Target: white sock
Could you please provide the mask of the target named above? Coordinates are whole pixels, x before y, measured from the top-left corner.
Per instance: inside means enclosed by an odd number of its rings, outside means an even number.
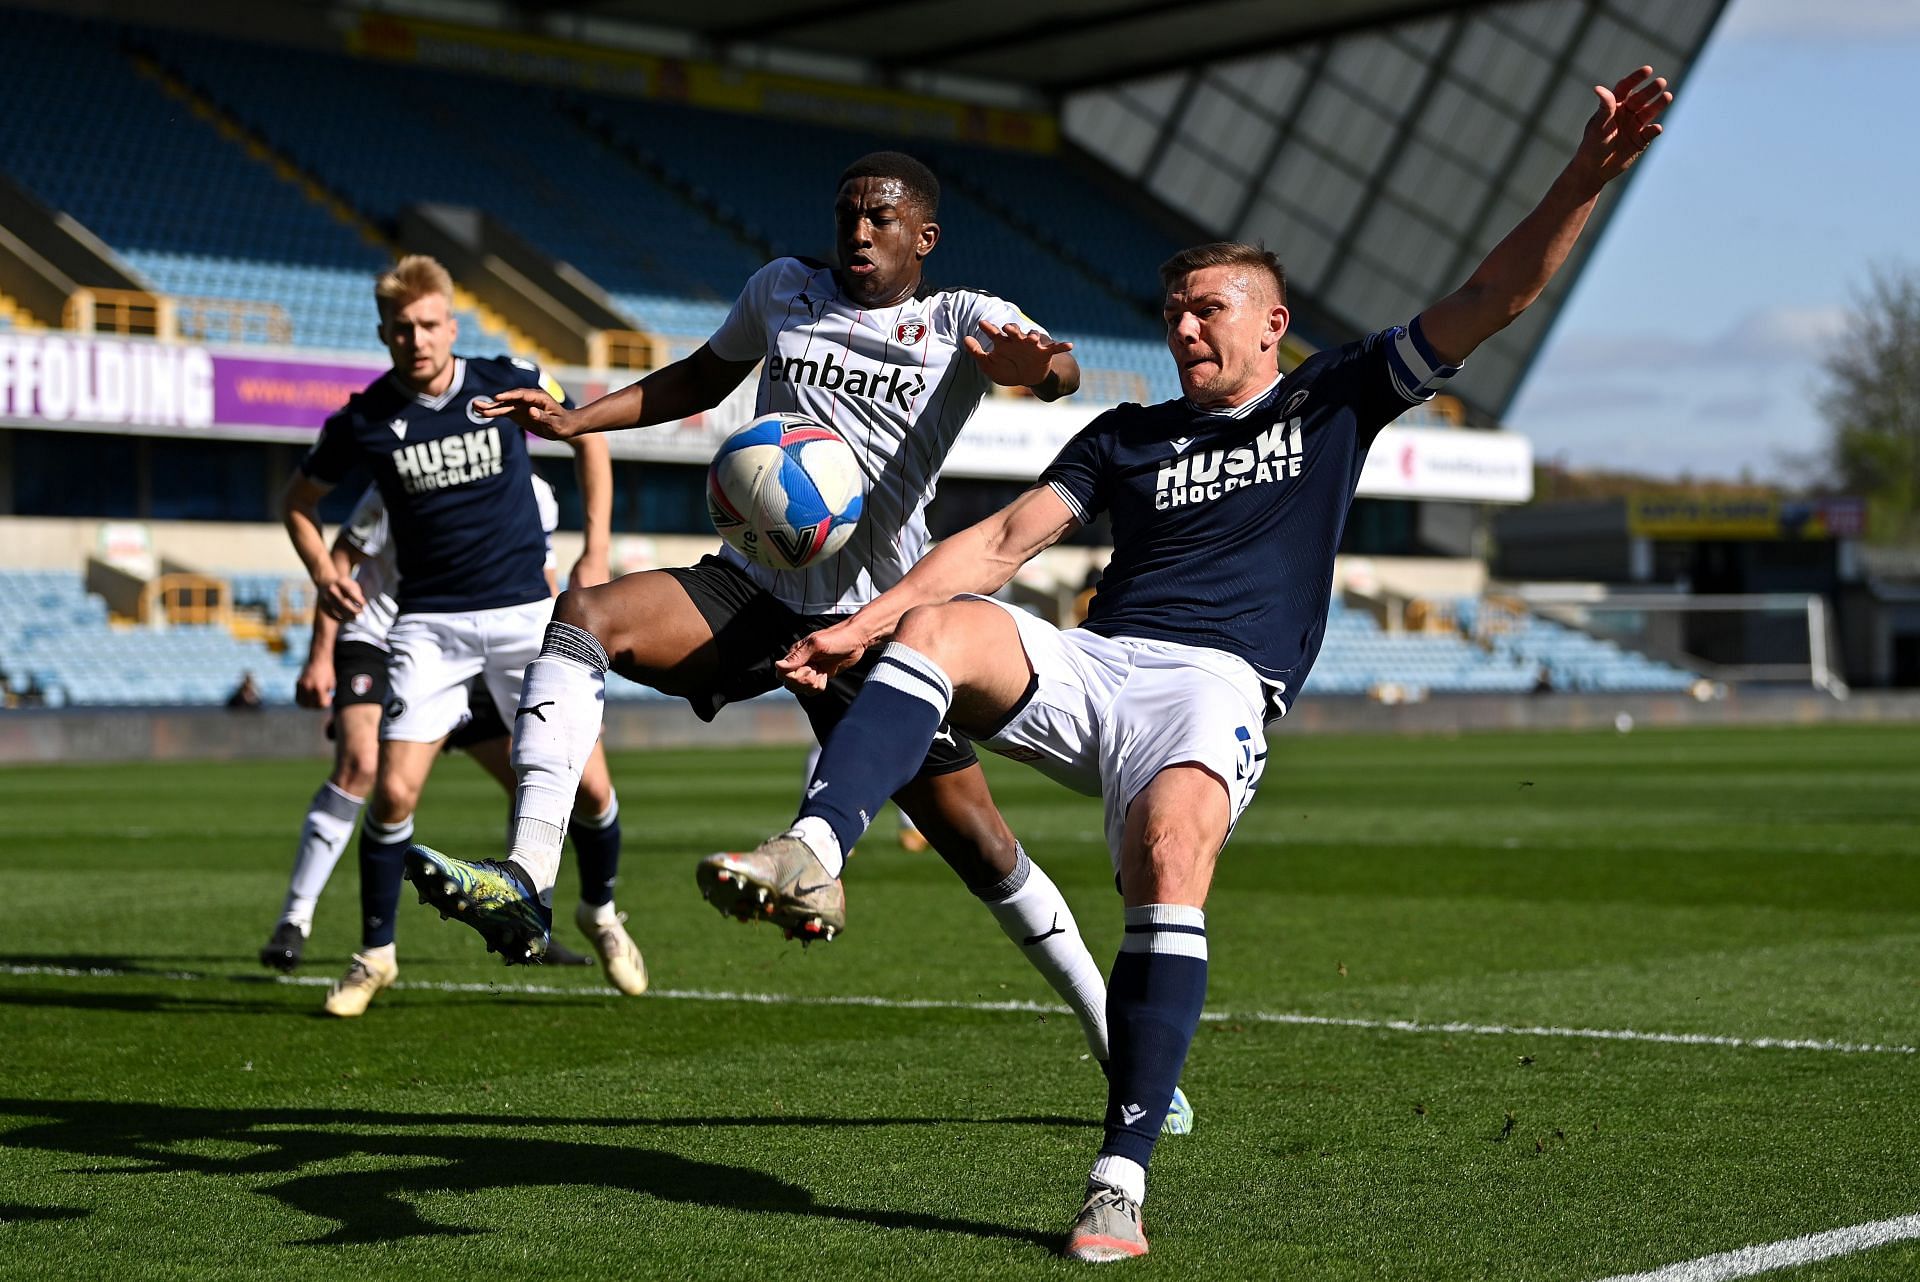
[[[581,776],[601,730],[607,655],[588,631],[558,621],[550,624],[542,654],[527,666],[513,733],[512,760],[518,779],[513,837],[509,857],[527,872],[543,902],[549,902],[557,875],[566,828],[574,807]]]
[[[830,877],[839,878],[844,870],[845,858],[838,837],[825,819],[818,816],[798,818],[789,832],[807,845]]]
[[[384,945],[360,948],[356,955],[371,961],[384,961],[389,967],[397,963],[396,944],[389,943]]]
[[[1117,1189],[1138,1205],[1144,1203],[1146,1188],[1146,1171],[1138,1162],[1126,1157],[1114,1155],[1101,1155],[1095,1162],[1090,1172],[1090,1179]]]
[[[314,795],[304,821],[280,921],[296,924],[304,935],[310,935],[316,904],[354,829],[364,801],[326,781]]]
[[[1109,1056],[1105,1009],[1106,985],[1079,932],[1072,911],[1049,876],[1018,847],[1016,867],[1004,880],[977,893],[1003,930],[1076,1015],[1093,1058],[1104,1062]]]
[[[575,915],[577,924],[582,927],[607,925],[617,923],[619,919],[617,910],[611,901],[602,904],[590,905],[583,901],[576,905]]]

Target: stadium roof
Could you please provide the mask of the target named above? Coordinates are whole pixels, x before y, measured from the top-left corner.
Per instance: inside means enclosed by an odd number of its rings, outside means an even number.
[[[518,0],[517,7],[531,13],[566,13],[629,21],[690,32],[718,46],[741,42],[770,44],[833,56],[852,56],[884,66],[905,66],[1019,84],[1053,92],[1280,46],[1310,42],[1352,31],[1459,10],[1492,7],[1491,0],[1192,0],[1176,5],[1160,0],[1078,0],[990,5],[967,0],[897,0],[884,4],[830,0],[712,0],[693,6],[682,0]]]
[[[1574,147],[1593,102],[1584,86],[1607,82],[1645,62],[1680,84],[1727,0],[1187,0],[1036,0],[998,7],[971,0],[894,0],[886,5],[830,0],[515,0],[525,15],[613,20],[675,29],[722,57],[729,48],[776,48],[861,62],[872,68],[996,82],[1057,102],[1066,138],[1207,235],[1265,242],[1283,256],[1310,339],[1335,342],[1407,318],[1456,285],[1539,198]],[[1483,417],[1501,417],[1624,188],[1618,183],[1605,194],[1574,259],[1532,309],[1477,352],[1452,389]]]

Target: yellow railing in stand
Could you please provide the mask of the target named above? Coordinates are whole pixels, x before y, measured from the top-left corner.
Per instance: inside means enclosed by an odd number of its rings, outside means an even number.
[[[159,575],[150,582],[142,593],[140,619],[141,623],[151,623],[163,618],[172,625],[228,625],[231,610],[230,587],[225,580],[210,575],[176,572]]]
[[[594,333],[588,340],[589,366],[596,369],[616,369],[644,371],[656,368],[662,363],[660,345],[655,336],[641,331],[625,330],[602,330]]]
[[[174,300],[178,337],[192,341],[237,343],[260,342],[288,345],[293,340],[289,315],[279,304],[247,300],[207,297],[182,297]]]
[[[75,291],[68,299],[63,312],[62,325],[69,330],[171,339],[178,336],[174,300],[145,291],[89,287]]]

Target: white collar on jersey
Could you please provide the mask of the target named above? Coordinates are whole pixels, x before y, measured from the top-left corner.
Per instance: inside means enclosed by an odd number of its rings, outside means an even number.
[[[1244,417],[1269,397],[1284,379],[1284,375],[1277,373],[1273,381],[1257,395],[1238,406],[1202,407],[1195,404],[1189,399],[1182,398],[1187,407],[1194,412],[1222,417],[1239,418]]]
[[[466,368],[465,359],[456,356],[454,360],[453,373],[446,390],[437,397],[429,397],[424,394],[414,393],[390,371],[388,376],[402,392],[410,396],[414,403],[436,411],[444,409],[453,401],[463,387]]]

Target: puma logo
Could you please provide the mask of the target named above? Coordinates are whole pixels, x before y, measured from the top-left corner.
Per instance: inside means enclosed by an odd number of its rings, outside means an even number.
[[[1065,929],[1058,924],[1058,913],[1053,916],[1051,927],[1048,931],[1026,937],[1022,940],[1023,946],[1033,946],[1043,942],[1051,937],[1065,933]]]
[[[828,781],[822,780],[816,780],[808,785],[805,793],[806,798],[810,800],[826,789],[829,785]]]
[[[950,728],[942,727],[936,731],[932,737],[934,742],[944,741],[951,747],[958,747],[954,733]]]
[[[530,714],[534,716],[543,723],[548,722],[540,709],[550,706],[555,706],[555,701],[550,700],[518,709],[515,714],[515,720]]]
[[[1144,1116],[1146,1109],[1134,1104],[1122,1104],[1119,1109],[1124,1125],[1132,1126]]]

